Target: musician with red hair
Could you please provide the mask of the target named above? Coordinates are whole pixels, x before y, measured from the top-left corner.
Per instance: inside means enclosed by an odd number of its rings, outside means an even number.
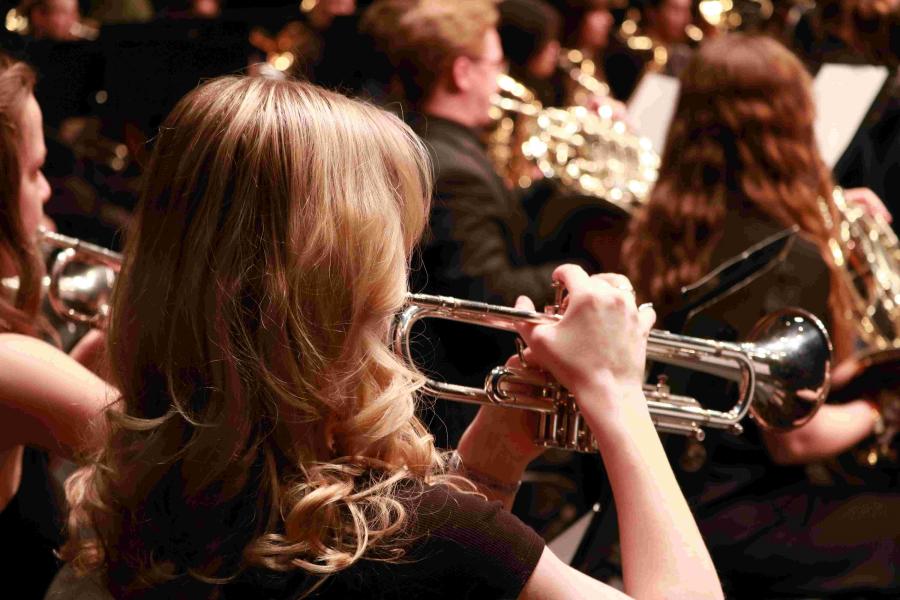
[[[834,183],[817,150],[813,129],[814,111],[810,78],[798,58],[770,38],[733,34],[710,40],[702,46],[681,77],[681,94],[667,139],[659,179],[646,206],[635,215],[622,251],[625,265],[642,301],[652,301],[659,307],[664,327],[679,305],[681,287],[692,283],[724,261],[776,232],[798,226],[799,236],[785,262],[704,310],[688,324],[687,333],[709,337],[747,337],[754,322],[767,313],[790,305],[808,309],[829,325],[837,363],[856,351],[856,324],[850,319],[851,295],[830,244],[842,220],[832,199]],[[789,433],[751,429],[741,437],[712,434],[705,445],[709,456],[702,467],[679,450],[676,454],[682,478],[698,484],[696,513],[735,598],[750,589],[818,596],[833,589],[861,593],[896,593],[900,580],[882,565],[900,560],[900,520],[883,516],[900,514],[900,497],[893,493],[879,494],[847,487],[845,474],[821,466],[873,434],[880,418],[869,400],[859,399],[840,404],[825,404],[808,424]],[[848,199],[884,211],[877,198],[867,190],[847,190]],[[722,391],[694,379],[695,393],[714,402]],[[819,482],[830,477],[830,488],[806,484],[805,470]],[[851,578],[848,569],[864,575]]]

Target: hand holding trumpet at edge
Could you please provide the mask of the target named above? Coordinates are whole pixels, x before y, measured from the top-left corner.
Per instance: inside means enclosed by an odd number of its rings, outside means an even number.
[[[656,316],[651,306],[636,307],[632,286],[626,277],[616,274],[601,274],[590,276],[578,266],[564,264],[554,272],[554,278],[568,290],[562,319],[558,323],[547,325],[519,325],[518,330],[528,345],[526,357],[530,364],[546,369],[565,387],[573,393],[592,430],[597,426],[604,428],[619,416],[642,414],[650,421],[642,389],[645,368],[647,340]]]

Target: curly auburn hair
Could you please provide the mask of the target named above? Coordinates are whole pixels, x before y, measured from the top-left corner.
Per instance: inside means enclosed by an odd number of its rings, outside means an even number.
[[[833,202],[826,202],[831,219],[823,214],[819,198],[830,200],[834,188],[830,173],[819,155],[814,137],[814,112],[810,78],[800,61],[780,43],[767,37],[733,34],[709,40],[699,49],[681,77],[681,93],[664,150],[659,177],[647,205],[635,215],[623,246],[623,261],[640,297],[665,309],[677,300],[680,288],[695,281],[710,270],[712,253],[722,237],[726,211],[756,209],[784,227],[798,225],[804,236],[817,245],[832,272],[830,302],[835,347],[847,352],[853,336],[843,325],[850,300],[828,249],[832,223],[839,223]]]
[[[408,481],[441,481],[445,462],[414,413],[414,393],[424,381],[389,350],[389,322],[405,301],[410,254],[427,221],[431,181],[430,165],[423,145],[401,121],[383,111],[307,84],[252,78],[223,78],[203,85],[180,101],[159,132],[115,293],[109,342],[113,380],[121,392],[121,412],[108,411],[110,438],[102,454],[68,480],[70,540],[63,554],[83,571],[99,570],[115,597],[209,597],[244,570],[305,571],[313,582],[351,565],[362,556],[396,559],[407,511],[403,499]]]

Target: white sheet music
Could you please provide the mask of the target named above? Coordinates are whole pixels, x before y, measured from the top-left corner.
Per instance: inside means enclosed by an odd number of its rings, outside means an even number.
[[[663,150],[667,134],[676,106],[679,95],[680,85],[678,79],[669,76],[653,73],[649,73],[642,78],[628,103],[628,113],[629,119],[639,134],[650,139],[655,151],[661,154]]]
[[[823,159],[829,168],[833,168],[848,147],[888,76],[888,69],[884,67],[865,65],[826,64],[820,70],[813,83],[813,91],[817,113],[815,125],[816,139]]]
[[[600,505],[595,505],[592,509],[583,515],[556,537],[547,545],[561,561],[567,564],[571,564],[579,547],[582,542],[593,517],[600,509]]]

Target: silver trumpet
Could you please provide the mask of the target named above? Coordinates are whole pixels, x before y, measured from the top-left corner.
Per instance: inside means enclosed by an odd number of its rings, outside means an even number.
[[[664,380],[643,387],[651,416],[658,431],[690,436],[701,442],[705,436],[704,428],[725,429],[737,435],[743,431],[741,420],[749,414],[765,429],[788,430],[805,424],[816,412],[828,393],[830,385],[831,343],[826,329],[814,315],[799,309],[786,309],[766,316],[756,324],[748,342],[733,343],[684,336],[658,330],[652,330],[646,347],[649,359],[739,382],[740,398],[728,412],[703,408],[695,398],[672,394]],[[482,389],[428,379],[424,389],[427,394],[450,400],[479,404],[491,404],[534,411],[540,414],[536,442],[544,446],[586,452],[598,452],[598,445],[577,407],[574,397],[548,374],[531,369],[518,369],[501,366],[490,371]],[[436,318],[473,324],[513,332],[517,324],[553,323],[560,319],[560,298],[543,313],[425,294],[408,294],[406,307],[396,317],[393,330],[393,350],[413,364],[410,348],[410,337],[413,325],[423,318]]]
[[[43,281],[44,291],[53,310],[64,319],[103,328],[108,320],[110,300],[114,283],[122,262],[122,255],[102,247],[41,228],[38,233],[38,242],[50,253],[60,250],[54,258]],[[12,296],[17,292],[19,285],[18,277],[2,278],[2,289]]]

